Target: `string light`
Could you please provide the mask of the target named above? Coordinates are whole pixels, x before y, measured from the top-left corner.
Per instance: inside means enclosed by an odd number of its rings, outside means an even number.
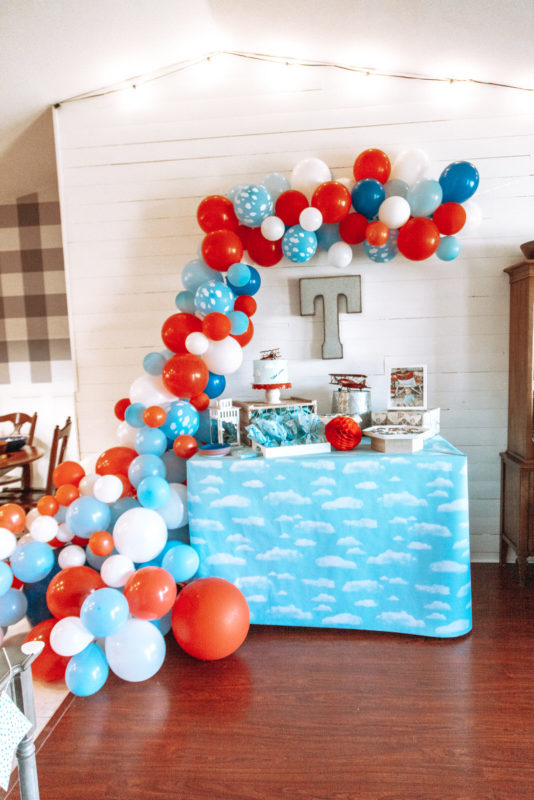
[[[211,61],[218,56],[227,56],[254,61],[273,63],[289,66],[294,66],[337,69],[367,76],[385,77],[408,80],[422,81],[453,85],[462,84],[482,85],[530,93],[534,93],[534,88],[519,85],[473,78],[462,78],[444,77],[398,71],[381,71],[371,67],[355,66],[322,60],[302,59],[269,54],[240,51],[229,51],[224,50],[211,52],[200,57],[179,62],[155,72],[132,77],[120,83],[73,96],[53,104],[55,109],[64,104],[81,100],[95,98],[123,91],[127,88],[136,88],[140,85],[165,78],[200,64]]]

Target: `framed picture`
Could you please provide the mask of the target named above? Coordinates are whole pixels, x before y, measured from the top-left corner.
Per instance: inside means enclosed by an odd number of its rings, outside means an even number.
[[[388,392],[388,409],[394,409],[425,410],[427,405],[427,369],[426,365],[411,364],[400,366],[392,364],[387,367],[386,373]]]

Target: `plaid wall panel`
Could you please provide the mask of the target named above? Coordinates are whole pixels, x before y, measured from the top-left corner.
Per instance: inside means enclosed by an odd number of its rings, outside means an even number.
[[[73,382],[73,371],[70,345],[59,202],[38,200],[40,196],[36,193],[18,199],[16,204],[0,205],[0,384]]]

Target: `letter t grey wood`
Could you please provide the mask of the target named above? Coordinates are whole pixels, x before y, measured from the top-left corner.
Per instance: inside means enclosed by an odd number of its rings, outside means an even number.
[[[322,359],[338,359],[343,357],[343,346],[339,337],[339,298],[344,296],[346,300],[346,307],[347,313],[361,313],[361,276],[352,275],[348,276],[340,276],[309,278],[299,279],[300,303],[300,315],[315,315],[315,298],[323,297],[323,322],[324,338],[322,352]]]

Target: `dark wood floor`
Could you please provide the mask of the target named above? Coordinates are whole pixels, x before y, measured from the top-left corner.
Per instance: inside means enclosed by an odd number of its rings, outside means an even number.
[[[519,587],[514,566],[473,565],[473,632],[462,639],[442,640],[388,634],[295,628],[254,627],[239,652],[225,660],[205,664],[183,654],[169,636],[167,660],[157,676],[143,684],[130,684],[112,677],[98,694],[86,699],[69,696],[39,738],[38,764],[41,800],[148,800],[164,798],[191,800],[518,800],[534,797],[534,574],[526,588]],[[6,796],[18,797],[17,785]]]

